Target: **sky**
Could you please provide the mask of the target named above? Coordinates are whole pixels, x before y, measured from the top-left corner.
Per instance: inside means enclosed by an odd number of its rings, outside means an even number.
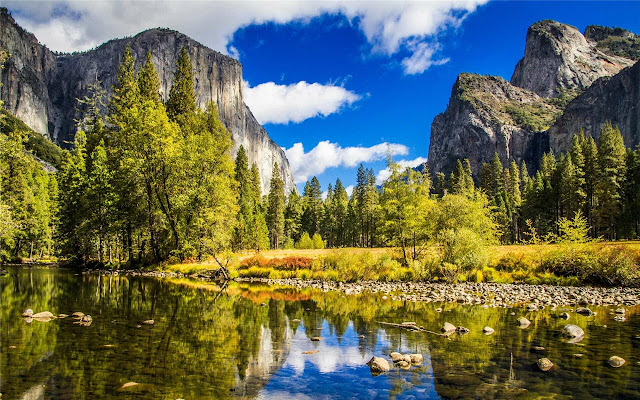
[[[348,187],[355,185],[356,169],[360,163],[374,170],[380,183],[386,178],[385,160],[390,154],[403,165],[413,167],[427,161],[431,121],[445,109],[457,75],[462,72],[496,75],[509,80],[517,62],[523,56],[527,27],[539,20],[552,19],[574,26],[583,32],[587,25],[618,26],[640,34],[640,2],[518,1],[461,0],[443,1],[354,1],[338,0],[285,2],[280,1],[2,1],[19,24],[36,35],[39,40],[53,50],[62,51],[87,50],[113,38],[133,35],[147,28],[166,27],[181,31],[207,46],[236,58],[243,64],[245,101],[276,143],[285,149],[299,190],[311,176],[317,176],[324,189],[338,178]]]

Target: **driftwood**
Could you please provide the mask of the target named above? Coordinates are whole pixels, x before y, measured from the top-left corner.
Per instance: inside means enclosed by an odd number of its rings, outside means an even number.
[[[416,332],[421,332],[428,333],[436,335],[443,337],[447,337],[447,335],[440,333],[424,329],[424,328],[417,326],[415,322],[406,322],[401,324],[385,322],[381,321],[374,321],[380,324],[394,327],[411,331]]]

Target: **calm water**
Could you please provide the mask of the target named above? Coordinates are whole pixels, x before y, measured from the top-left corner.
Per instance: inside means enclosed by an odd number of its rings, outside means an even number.
[[[0,336],[0,390],[3,399],[167,399],[254,398],[264,399],[381,398],[640,398],[640,308],[627,309],[627,322],[615,322],[609,308],[592,308],[599,314],[588,318],[571,313],[571,321],[586,330],[585,339],[577,344],[564,343],[559,333],[566,322],[553,317],[551,311],[526,312],[521,309],[485,309],[480,306],[383,301],[382,294],[349,296],[331,292],[236,284],[221,293],[216,285],[187,280],[160,280],[139,277],[84,275],[63,270],[9,268],[10,273],[0,278],[1,321]],[[391,351],[423,353],[424,363],[407,371],[398,368],[374,378],[365,364],[373,355],[387,357]],[[414,321],[428,329],[437,330],[445,320],[472,329],[470,334],[445,338],[425,333],[411,333],[376,323]],[[26,323],[20,316],[25,309],[70,314],[76,310],[93,315],[91,326],[77,326],[72,318]],[[555,362],[553,371],[540,373],[533,363],[543,355]],[[625,358],[628,364],[618,369],[609,368],[605,361],[614,354]],[[524,331],[515,325],[516,318],[525,315],[533,323]],[[488,337],[480,331],[487,324],[497,331]],[[140,325],[146,319],[155,319],[154,326]],[[546,351],[534,352],[532,346],[543,346]],[[121,389],[129,381],[140,385]],[[324,339],[318,342],[309,340],[317,335]],[[303,351],[318,350],[315,354],[303,355]]]

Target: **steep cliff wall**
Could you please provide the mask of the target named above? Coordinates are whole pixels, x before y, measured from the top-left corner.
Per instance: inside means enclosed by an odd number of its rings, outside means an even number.
[[[533,24],[528,30],[526,38],[525,56],[518,62],[511,80],[513,85],[532,91],[545,98],[558,97],[568,90],[574,90],[581,91],[587,88],[597,79],[601,77],[614,75],[622,69],[633,64],[633,60],[611,51],[603,52],[604,48],[598,48],[598,41],[608,36],[602,34],[602,30],[591,26],[591,36],[592,40],[588,40],[574,27],[551,20],[546,20]]]
[[[429,167],[432,172],[450,172],[457,158],[469,158],[474,173],[497,152],[505,165],[510,160],[525,161],[532,171],[536,169],[542,153],[551,149],[557,152],[565,152],[570,145],[572,135],[583,129],[597,140],[602,123],[609,120],[620,128],[627,146],[634,147],[640,141],[640,64],[633,64],[640,56],[640,37],[624,29],[595,26],[587,27],[584,36],[573,27],[553,21],[542,21],[530,26],[527,35],[525,57],[518,63],[510,83],[501,78],[462,74],[457,79],[446,111],[436,116],[432,124],[429,151]]]
[[[429,167],[432,172],[451,171],[456,160],[460,158],[469,158],[473,172],[478,173],[483,162],[489,162],[496,151],[504,162],[513,159],[520,163],[523,159],[529,165],[538,159],[548,144],[545,135],[541,132],[553,122],[560,111],[558,107],[532,92],[515,87],[500,77],[484,76],[463,73],[459,75],[453,88],[451,98],[445,112],[436,116],[432,124],[429,154]]]
[[[278,161],[285,184],[285,191],[290,191],[294,186],[292,175],[284,151],[270,138],[243,101],[242,65],[238,61],[213,50],[178,32],[166,29],[151,29],[130,38],[112,40],[88,52],[56,55],[38,43],[36,38],[19,27],[3,8],[1,15],[0,45],[12,53],[2,76],[3,88],[2,98],[7,109],[22,119],[35,130],[47,135],[55,142],[62,145],[73,140],[75,133],[74,119],[78,119],[76,99],[85,97],[89,86],[98,78],[109,96],[116,77],[116,71],[128,43],[139,66],[145,59],[147,51],[151,51],[160,82],[162,95],[166,101],[171,85],[178,55],[182,47],[187,49],[194,67],[194,82],[198,106],[204,107],[208,101],[215,100],[222,121],[230,131],[234,140],[234,155],[241,144],[245,147],[250,163],[256,162],[260,172],[263,194],[268,192],[273,163]]]
[[[635,148],[640,141],[640,61],[633,66],[624,70],[612,77],[607,77],[597,80],[582,94],[568,104],[563,114],[548,131],[550,146],[554,151],[567,151],[571,144],[571,136],[581,129],[598,140],[601,128],[606,121],[611,121],[614,126],[618,126],[623,136],[625,145],[630,148]]]

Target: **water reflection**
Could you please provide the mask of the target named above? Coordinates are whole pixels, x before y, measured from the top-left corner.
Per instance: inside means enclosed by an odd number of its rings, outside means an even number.
[[[157,280],[148,278],[106,275],[76,274],[70,271],[14,268],[0,280],[1,319],[0,332],[0,390],[3,399],[105,399],[137,397],[142,399],[271,398],[532,398],[543,396],[562,398],[640,398],[640,325],[637,308],[627,309],[627,322],[615,321],[609,308],[595,308],[596,316],[584,317],[571,312],[570,322],[583,328],[587,334],[580,343],[568,343],[559,335],[566,321],[554,317],[562,310],[529,312],[518,309],[485,309],[481,307],[390,301],[376,295],[347,296],[337,293],[232,283],[223,292],[213,284],[187,280]],[[393,351],[424,354],[424,363],[407,371],[396,368],[386,374],[373,378],[365,364],[373,355],[387,357]],[[380,321],[393,322],[413,321],[435,331],[446,321],[469,328],[470,334],[445,338],[430,334],[410,332],[379,324]],[[94,316],[91,326],[79,326],[70,318],[28,324],[19,316],[26,309],[70,314],[77,310]],[[539,372],[534,365],[539,357],[549,357],[556,366],[548,373]],[[606,359],[615,354],[628,360],[625,366],[616,370],[606,365]],[[532,323],[526,330],[516,327],[516,319],[525,315]],[[491,335],[483,335],[482,328],[488,325],[497,331]],[[141,324],[153,318],[155,325]]]

